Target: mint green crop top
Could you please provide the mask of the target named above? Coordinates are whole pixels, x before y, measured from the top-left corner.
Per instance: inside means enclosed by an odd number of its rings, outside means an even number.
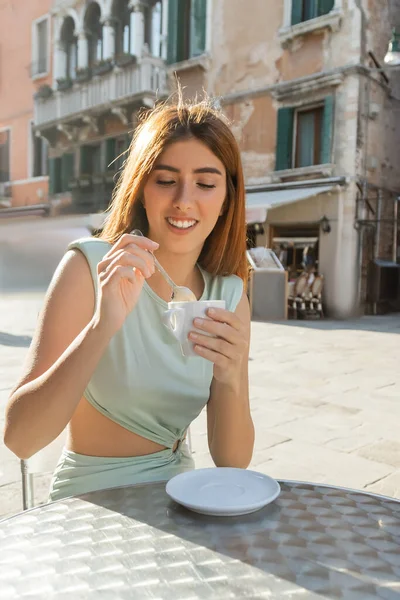
[[[208,401],[213,373],[212,363],[200,357],[183,357],[179,343],[162,322],[162,314],[169,306],[145,282],[139,300],[122,327],[112,338],[95,371],[84,393],[85,398],[101,413],[130,431],[170,448],[182,437],[190,424],[200,413]],[[235,311],[243,292],[243,281],[235,275],[225,277],[213,276],[201,269],[205,284],[202,300],[224,299],[228,310]],[[71,243],[67,249],[79,249],[86,258],[90,268],[97,298],[97,266],[111,246],[108,242],[94,238],[85,238]]]

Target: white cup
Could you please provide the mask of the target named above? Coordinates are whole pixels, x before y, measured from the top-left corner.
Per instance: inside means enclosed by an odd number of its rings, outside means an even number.
[[[196,328],[193,322],[196,317],[205,318],[209,318],[205,312],[210,308],[220,308],[225,309],[226,305],[225,300],[214,300],[204,301],[203,300],[192,302],[172,302],[168,303],[168,310],[163,313],[163,323],[172,333],[180,343],[182,354],[187,357],[192,356],[199,356],[194,350],[194,344],[188,338],[190,331],[195,331],[213,337],[212,335]]]

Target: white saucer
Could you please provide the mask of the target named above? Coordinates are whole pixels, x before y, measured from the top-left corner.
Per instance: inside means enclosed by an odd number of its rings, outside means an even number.
[[[277,481],[266,475],[253,471],[234,468],[221,467],[194,470],[177,475],[166,484],[166,492],[176,502],[197,513],[216,516],[236,516],[255,512],[275,500],[280,495],[280,487]]]

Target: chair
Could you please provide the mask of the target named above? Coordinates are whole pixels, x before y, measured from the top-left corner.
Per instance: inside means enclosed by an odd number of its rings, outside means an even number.
[[[318,275],[314,280],[311,289],[311,300],[310,302],[312,311],[321,318],[323,318],[322,297],[322,292],[324,284],[324,279],[322,275]]]
[[[289,308],[291,309],[294,318],[299,318],[299,313],[304,313],[306,308],[305,303],[305,295],[307,290],[308,284],[308,273],[302,272],[295,282],[292,293],[288,299]]]
[[[53,472],[59,459],[66,440],[67,432],[67,428],[65,428],[58,437],[49,444],[28,459],[20,461],[21,471],[22,497],[23,511],[35,506],[34,497],[34,489],[33,474],[48,473]]]

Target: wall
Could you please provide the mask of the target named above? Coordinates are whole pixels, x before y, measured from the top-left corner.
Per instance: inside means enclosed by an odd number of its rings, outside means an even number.
[[[27,2],[1,2],[0,8],[0,128],[11,127],[11,151],[10,162],[11,180],[17,180],[19,184],[12,186],[12,204],[16,206],[37,203],[42,201],[37,194],[38,189],[43,190],[44,198],[47,199],[47,181],[30,179],[28,153],[29,143],[30,122],[33,118],[33,95],[39,86],[43,84],[51,84],[51,55],[49,56],[50,70],[49,75],[34,82],[30,77],[30,65],[32,61],[32,22],[48,13],[52,4],[51,0],[31,0]]]

